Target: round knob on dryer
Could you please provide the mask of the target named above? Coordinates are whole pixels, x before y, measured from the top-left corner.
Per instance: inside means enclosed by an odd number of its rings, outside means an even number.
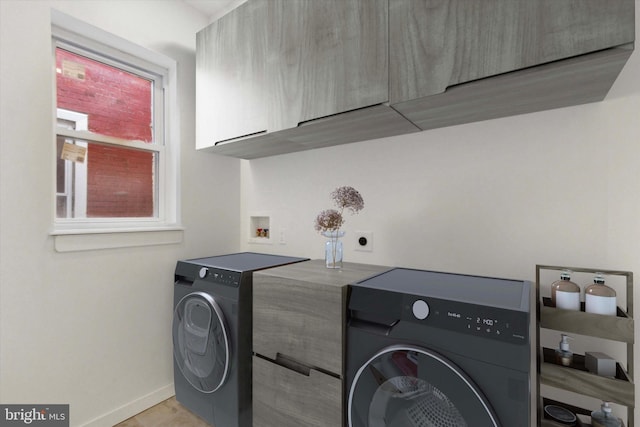
[[[207,276],[208,270],[206,267],[202,267],[199,271],[199,276],[202,280],[203,279]]]
[[[429,306],[426,301],[422,300],[417,300],[413,303],[412,310],[414,315],[417,319],[422,320],[426,319],[428,316],[430,311]]]

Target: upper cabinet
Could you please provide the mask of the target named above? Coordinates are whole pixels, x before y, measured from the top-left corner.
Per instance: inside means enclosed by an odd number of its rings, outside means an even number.
[[[420,131],[433,128],[603,100],[634,48],[634,0],[321,0],[250,0],[197,34],[196,86],[197,148],[211,148],[214,152],[248,159]]]
[[[634,38],[634,3],[628,0],[562,0],[390,0],[390,100],[392,104],[441,93],[451,86],[608,48],[631,42]]]
[[[246,2],[219,20],[211,24],[197,34],[196,41],[197,50],[196,57],[197,66],[196,71],[196,148],[206,148],[215,142],[265,132],[267,128],[267,114],[266,70],[267,48],[266,42],[267,28],[266,12],[268,3],[264,0]]]
[[[390,0],[390,104],[423,130],[452,125],[597,101],[603,99],[633,50],[634,30],[634,2],[630,0],[562,0]]]
[[[197,110],[197,148],[214,147],[216,152],[247,158],[304,150],[319,144],[325,146],[378,137],[419,130],[391,108],[379,105],[388,102],[388,0],[250,0],[197,34],[196,106]],[[308,135],[313,135],[312,146],[308,145]]]
[[[302,123],[344,112],[378,104],[388,101],[388,81],[387,0],[269,0],[267,19],[268,78],[266,82],[269,106],[267,131],[272,132],[295,127]]]

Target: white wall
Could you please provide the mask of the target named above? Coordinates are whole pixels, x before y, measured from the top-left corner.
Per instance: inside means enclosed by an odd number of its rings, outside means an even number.
[[[194,150],[195,33],[207,24],[205,17],[177,1],[23,1],[1,0],[0,5],[0,106],[0,403],[70,403],[71,425],[109,426],[173,394],[171,326],[173,270],[178,259],[238,251],[240,161],[198,152]],[[54,165],[52,60],[50,38],[50,11],[51,7],[138,44],[176,59],[178,67],[181,125],[181,192],[184,239],[182,244],[66,253],[56,253],[49,232],[52,226]]]
[[[537,263],[553,263],[640,271],[640,79],[640,49],[636,49],[606,98],[603,102],[439,129],[406,135],[242,162],[242,245],[246,248],[323,258],[323,239],[313,228],[314,218],[320,210],[332,207],[329,193],[339,185],[352,185],[364,195],[365,208],[355,216],[347,215],[345,245],[347,261],[388,264],[463,272],[532,278]],[[249,243],[249,215],[271,215],[272,245]],[[355,252],[354,233],[357,229],[374,232],[374,252]],[[284,229],[286,244],[279,244],[279,234]]]
[[[243,162],[242,175],[242,244],[244,248],[322,258],[324,240],[313,228],[314,218],[320,210],[332,207],[328,194],[337,186],[350,185],[362,192],[366,207],[356,216],[347,216],[345,246],[347,261],[411,267],[535,280],[535,265],[540,264],[627,270],[640,274],[640,78],[640,49],[636,49],[604,102],[458,126],[396,137]],[[272,246],[249,243],[248,216],[263,213],[271,215]],[[373,252],[355,252],[355,230],[373,231]],[[636,0],[636,22],[640,24],[640,2]],[[281,230],[285,232],[286,245],[278,244]],[[640,307],[640,293],[636,287],[635,307]],[[636,329],[636,342],[640,342],[640,333]]]

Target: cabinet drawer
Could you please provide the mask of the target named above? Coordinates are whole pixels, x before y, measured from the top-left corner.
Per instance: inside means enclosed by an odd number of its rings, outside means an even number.
[[[332,286],[268,276],[256,275],[254,279],[253,302],[253,352],[275,360],[278,353],[282,354],[308,366],[320,368],[338,375],[342,374],[343,333],[344,327],[344,304],[347,286]]]
[[[311,369],[308,376],[286,368],[264,359],[254,356],[253,361],[253,427],[321,427],[338,427],[342,425],[342,383],[340,379]]]

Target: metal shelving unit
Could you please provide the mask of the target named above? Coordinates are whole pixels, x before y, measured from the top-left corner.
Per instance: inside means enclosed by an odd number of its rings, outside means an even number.
[[[633,296],[633,272],[557,266],[536,265],[536,291],[538,315],[537,335],[538,359],[538,397],[538,425],[544,427],[553,427],[562,425],[544,418],[543,406],[550,401],[539,394],[541,384],[627,406],[627,427],[634,427],[635,394],[633,381],[634,341]],[[552,306],[550,298],[542,298],[540,294],[540,273],[544,270],[570,270],[576,273],[601,273],[607,276],[624,276],[626,280],[626,308],[618,307],[617,316],[611,316],[568,310],[558,309]],[[610,378],[599,376],[588,372],[584,365],[584,356],[574,355],[574,363],[570,368],[555,363],[553,349],[541,348],[539,341],[539,329],[550,329],[621,342],[625,344],[627,349],[627,370],[618,362],[616,377]],[[575,413],[589,416],[591,411],[555,401],[551,403],[566,407]]]

